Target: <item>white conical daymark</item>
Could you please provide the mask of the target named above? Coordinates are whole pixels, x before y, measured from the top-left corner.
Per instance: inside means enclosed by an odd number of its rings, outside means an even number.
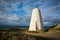
[[[29,31],[35,31],[43,29],[42,28],[42,20],[40,10],[38,8],[34,8],[36,9],[33,9],[31,19],[30,24]]]

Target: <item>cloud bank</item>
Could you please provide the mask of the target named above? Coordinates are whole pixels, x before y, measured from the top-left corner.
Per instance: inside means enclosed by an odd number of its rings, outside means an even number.
[[[44,27],[45,26],[50,26],[56,24],[58,22],[60,22],[60,0],[0,0],[0,24],[14,25],[22,25],[26,26],[29,25],[31,17],[32,10],[36,7],[38,7],[40,9],[42,17]],[[8,23],[5,23],[6,22]]]

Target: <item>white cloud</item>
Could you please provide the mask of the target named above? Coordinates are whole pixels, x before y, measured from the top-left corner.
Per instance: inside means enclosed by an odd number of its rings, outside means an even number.
[[[0,11],[0,18],[3,18],[1,19],[6,18],[6,14],[5,16],[3,11]]]
[[[52,10],[58,8],[60,6],[58,5],[56,6],[51,7],[46,10],[44,11],[46,12],[50,12],[48,13],[52,12],[56,12],[58,10]]]
[[[12,14],[13,15],[9,15],[7,18],[7,19],[17,21],[19,20],[19,16],[18,18],[17,14]]]
[[[1,16],[0,14],[0,18],[3,18],[2,14]]]
[[[46,26],[52,26],[56,24],[57,23],[51,22],[43,22],[43,25]]]
[[[23,9],[26,13],[26,15],[31,15],[31,10],[32,12],[31,6],[30,8],[28,4],[27,6],[24,6]]]

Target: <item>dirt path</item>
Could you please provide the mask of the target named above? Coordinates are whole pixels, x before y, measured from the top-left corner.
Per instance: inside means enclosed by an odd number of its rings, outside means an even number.
[[[35,33],[27,32],[23,32],[23,33],[31,35],[39,36],[47,38],[54,38],[60,40],[60,32],[51,32],[39,33]]]

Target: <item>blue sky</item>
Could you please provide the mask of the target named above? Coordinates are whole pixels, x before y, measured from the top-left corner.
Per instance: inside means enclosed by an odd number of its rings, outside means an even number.
[[[45,26],[49,26],[54,25],[59,22],[60,22],[60,0],[0,0],[0,25],[4,25],[17,26],[15,25],[19,26],[23,26],[21,25],[27,26],[31,23],[30,22],[32,10],[33,9],[34,9],[37,5],[39,9],[40,9],[42,17],[44,27]]]

